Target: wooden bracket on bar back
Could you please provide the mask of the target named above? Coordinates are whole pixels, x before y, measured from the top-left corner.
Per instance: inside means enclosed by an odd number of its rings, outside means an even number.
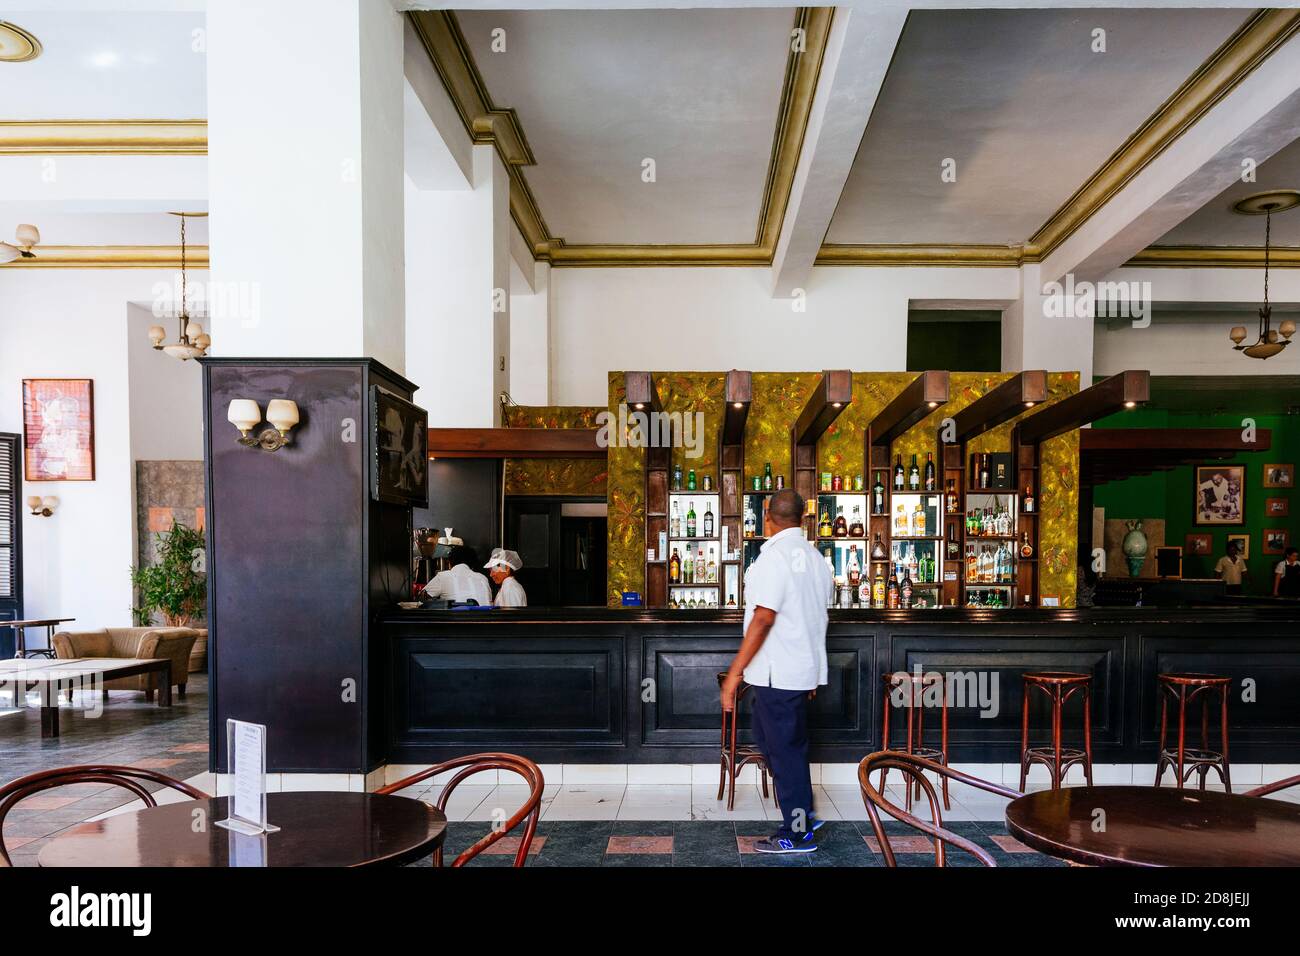
[[[955,443],[961,444],[1019,415],[1045,401],[1047,397],[1046,370],[1026,370],[1018,373],[977,400],[959,411],[953,417],[955,428]]]
[[[542,458],[605,459],[608,451],[598,444],[599,429],[575,428],[550,429],[536,428],[429,428],[428,433],[428,453],[430,458],[475,458],[479,459]]]
[[[893,441],[940,406],[949,401],[949,372],[932,370],[922,373],[879,413],[869,426],[870,441],[872,446],[888,449]]]
[[[1049,439],[1114,413],[1149,401],[1150,387],[1150,372],[1143,370],[1132,370],[1119,373],[1063,399],[1044,409],[1021,420],[1016,427],[1015,441],[1021,445],[1037,445]]]
[[[793,471],[793,488],[807,501],[814,501],[817,490],[817,444],[819,439],[852,400],[852,373],[848,370],[828,370],[823,373],[791,430],[791,467]]]
[[[726,373],[724,390],[725,404],[724,420],[721,440],[723,445],[737,445],[743,443],[745,427],[752,399],[752,374],[748,371],[733,370]]]

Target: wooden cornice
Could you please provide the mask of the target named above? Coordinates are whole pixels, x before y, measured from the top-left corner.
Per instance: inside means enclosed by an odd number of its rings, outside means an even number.
[[[570,428],[429,428],[428,433],[428,451],[430,458],[475,458],[479,459],[540,458],[605,459],[607,452],[596,440],[600,429]]]

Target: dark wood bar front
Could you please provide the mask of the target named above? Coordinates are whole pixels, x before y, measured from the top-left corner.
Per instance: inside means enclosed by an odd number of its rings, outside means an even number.
[[[925,612],[831,611],[828,643],[830,676],[809,709],[813,731],[812,761],[830,763],[855,762],[879,745],[882,672],[917,669],[944,672],[949,683],[950,759],[955,763],[1015,763],[1019,756],[1023,672],[1073,671],[1093,674],[1092,747],[1096,763],[1156,764],[1159,735],[1158,673],[1197,672],[1230,676],[1229,722],[1234,763],[1295,763],[1300,747],[1294,704],[1300,697],[1300,608],[1200,608],[986,611],[944,608]],[[739,643],[741,615],[735,612],[574,609],[481,612],[393,611],[380,628],[391,656],[388,723],[390,763],[427,763],[472,750],[508,750],[546,763],[715,763],[719,736],[718,671],[725,670]],[[1035,701],[1029,725],[1041,735],[1049,725],[1047,707]]]

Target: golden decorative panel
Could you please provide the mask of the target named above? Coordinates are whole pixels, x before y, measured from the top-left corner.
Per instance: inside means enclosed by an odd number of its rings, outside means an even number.
[[[1079,430],[1074,430],[1044,442],[1040,449],[1039,498],[1040,515],[1039,596],[1058,596],[1062,607],[1075,607],[1077,595],[1079,482]],[[1081,386],[1078,372],[1061,372],[1048,374],[1048,403],[1077,392]]]
[[[622,591],[644,591],[645,542],[645,449],[625,447],[620,443],[608,447],[608,491],[607,590],[609,607],[620,607]],[[618,406],[626,399],[623,372],[609,372],[609,411],[617,421]]]
[[[595,459],[507,459],[504,463],[505,495],[552,495],[598,497],[607,495],[607,462]],[[595,407],[525,406],[507,406],[503,412],[503,426],[525,428],[597,428],[596,416],[602,409]]]
[[[785,373],[755,372],[752,376],[752,399],[746,427],[744,448],[745,486],[749,487],[754,476],[762,477],[765,463],[771,462],[773,475],[785,475],[787,483],[792,483],[793,473],[790,460],[790,429],[815,387],[819,377],[818,373]]]
[[[691,468],[696,471],[697,487],[702,487],[704,474],[710,474],[716,488],[720,483],[718,452],[719,431],[722,423],[725,381],[725,374],[718,372],[675,372],[653,374],[663,410],[668,413],[680,413],[684,418],[698,411],[703,412],[703,437],[697,433],[694,418],[691,425],[693,439],[700,452],[699,457],[692,458],[687,456],[688,449],[674,445],[671,456],[672,464],[681,466],[684,476]]]

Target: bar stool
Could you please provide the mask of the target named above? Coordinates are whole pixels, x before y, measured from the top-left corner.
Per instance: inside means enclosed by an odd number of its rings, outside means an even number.
[[[762,754],[754,745],[737,743],[737,732],[741,701],[750,688],[743,680],[738,687],[734,708],[730,713],[722,711],[719,790],[716,799],[720,801],[723,797],[724,789],[728,789],[728,810],[734,809],[736,776],[747,763],[755,763],[760,773],[762,794],[765,799],[769,796],[768,781],[768,767]],[[727,676],[726,671],[717,674],[719,689]]]
[[[948,736],[948,714],[945,675],[935,672],[926,673],[899,671],[882,674],[883,691],[882,750],[898,749],[890,745],[890,722],[893,699],[898,692],[903,693],[907,716],[904,752],[947,766]],[[938,747],[926,746],[924,736],[925,696],[937,687],[939,692],[940,734]],[[908,783],[905,808],[910,812],[914,786],[917,799],[921,796],[920,783]],[[944,810],[950,810],[947,775],[941,777]],[[882,767],[878,789],[883,793],[888,769]]]
[[[1199,773],[1199,790],[1205,790],[1208,773],[1212,767],[1219,773],[1227,791],[1231,793],[1229,758],[1227,703],[1231,678],[1204,674],[1159,674],[1158,689],[1161,699],[1161,723],[1159,753],[1155,786],[1159,786],[1166,766],[1177,769],[1177,786],[1181,791],[1187,778],[1194,772]],[[1186,743],[1186,713],[1188,707],[1197,697],[1201,697],[1201,739],[1199,748],[1187,748]],[[1219,699],[1221,751],[1211,750],[1208,745],[1210,700],[1216,691]],[[1177,702],[1178,738],[1176,749],[1166,747],[1169,703],[1171,699]]]
[[[1043,763],[1050,770],[1053,791],[1059,788],[1070,766],[1082,764],[1087,785],[1092,786],[1091,725],[1090,702],[1092,675],[1066,672],[1023,673],[1022,732],[1020,790],[1024,791],[1030,766],[1034,763]],[[1052,741],[1050,746],[1029,747],[1029,717],[1031,689],[1035,689],[1046,695],[1051,703],[1051,725]],[[1083,748],[1063,747],[1062,742],[1062,719],[1063,705],[1076,694],[1081,694],[1083,706]]]

